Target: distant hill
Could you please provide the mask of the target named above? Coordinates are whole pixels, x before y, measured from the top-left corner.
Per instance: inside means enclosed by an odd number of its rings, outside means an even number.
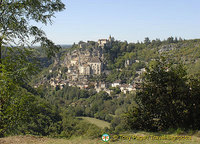
[[[63,49],[70,48],[71,48],[72,45],[68,44],[62,44],[64,45],[60,45]]]

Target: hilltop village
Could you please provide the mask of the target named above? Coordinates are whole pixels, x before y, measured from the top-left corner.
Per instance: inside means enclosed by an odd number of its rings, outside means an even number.
[[[138,75],[132,83],[128,84],[124,83],[122,85],[121,80],[117,80],[112,83],[101,81],[96,80],[91,82],[91,78],[94,77],[102,75],[106,75],[112,72],[106,69],[106,65],[107,63],[103,52],[105,47],[111,47],[114,40],[114,38],[110,36],[109,39],[99,39],[98,42],[89,41],[87,42],[79,42],[76,49],[68,51],[64,56],[63,60],[55,60],[54,65],[55,68],[58,65],[66,70],[64,70],[64,71],[59,68],[55,69],[56,68],[49,69],[49,73],[53,73],[54,71],[58,72],[56,76],[54,77],[49,78],[45,77],[42,81],[35,86],[36,87],[46,82],[48,82],[52,87],[62,89],[65,85],[78,87],[82,89],[89,89],[94,88],[97,92],[104,91],[108,93],[109,94],[116,88],[122,92],[125,93],[129,92],[134,91],[138,88],[139,88],[139,84],[141,83],[140,74],[145,71],[145,67],[136,72]],[[133,64],[131,63],[136,63],[140,62],[137,60],[126,60],[124,65],[127,66]]]

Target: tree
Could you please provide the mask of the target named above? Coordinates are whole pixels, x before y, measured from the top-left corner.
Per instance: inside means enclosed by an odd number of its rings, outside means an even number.
[[[175,36],[174,43],[178,43],[178,41],[177,36],[176,38]]]
[[[149,45],[151,42],[149,38],[147,37],[145,37],[144,44]]]
[[[48,57],[54,56],[55,54],[60,48],[59,46],[55,46],[53,42],[47,38],[44,32],[36,26],[30,24],[30,21],[40,22],[44,24],[52,23],[51,18],[54,17],[55,12],[62,11],[66,6],[59,0],[6,0],[0,0],[0,136],[4,136],[6,131],[12,130],[15,124],[22,122],[22,118],[27,116],[29,109],[24,110],[24,106],[32,108],[29,104],[33,103],[32,95],[22,87],[26,87],[28,81],[31,77],[37,70],[37,64],[33,62],[33,49],[25,48],[25,46],[30,46],[34,44],[39,42],[41,46],[45,51]],[[29,42],[29,39],[33,39],[33,41]]]
[[[199,123],[196,123],[200,118],[195,114],[200,105],[200,98],[196,96],[200,94],[199,90],[199,85],[197,81],[191,80],[188,86],[188,79],[186,76],[186,71],[183,65],[179,64],[175,65],[171,61],[164,59],[166,58],[161,58],[161,60],[157,61],[148,68],[143,79],[143,83],[141,89],[137,94],[135,99],[138,106],[133,108],[133,110],[127,113],[126,120],[131,128],[131,129],[156,130],[164,130],[170,128],[170,127],[175,128],[192,128],[197,129],[200,127]],[[190,120],[191,116],[193,120],[192,123]]]
[[[30,45],[29,38],[31,38],[34,40],[30,43],[33,44],[40,42],[42,47],[44,48],[48,56],[52,56],[53,55],[58,51],[60,47],[54,45],[54,43],[46,37],[44,31],[43,31],[36,26],[32,25],[30,25],[30,21],[32,20],[38,22],[40,22],[46,25],[49,23],[52,23],[51,18],[54,17],[55,12],[62,11],[65,7],[65,5],[59,0],[33,0],[35,1],[29,0],[0,0],[0,55],[1,57],[2,46],[3,44],[10,45],[14,45],[12,44],[19,46]],[[0,56],[0,61],[1,63],[2,59]]]
[[[167,40],[167,43],[171,44],[169,43],[174,43],[174,38],[173,37],[169,37]]]
[[[32,112],[34,106],[32,103],[36,102],[36,97],[32,94],[28,92],[24,89],[15,83],[16,82],[12,80],[12,76],[9,75],[12,73],[9,73],[5,70],[3,65],[0,65],[2,67],[2,71],[0,75],[0,137],[4,136],[8,133],[12,131],[12,132],[17,130],[13,127],[17,127],[22,124],[22,122],[26,121],[29,116],[30,113],[33,114],[33,110]]]

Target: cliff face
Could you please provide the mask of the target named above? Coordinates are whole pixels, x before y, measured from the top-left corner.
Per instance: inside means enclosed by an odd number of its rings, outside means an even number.
[[[102,73],[103,69],[103,65],[104,65],[102,61],[103,61],[102,52],[101,48],[97,48],[93,47],[92,49],[83,49],[81,48],[68,53],[66,55],[63,62],[63,66],[67,68],[67,80],[72,81],[78,81],[82,78],[88,79],[87,78],[88,76],[95,75],[99,75]]]
[[[82,42],[81,42],[73,48],[68,50],[67,52],[60,54],[56,56],[53,63],[51,67],[48,68],[48,77],[44,76],[44,78],[34,87],[37,87],[42,84],[47,83],[54,87],[60,86],[61,87],[64,85],[75,86],[79,85],[79,87],[86,87],[90,84],[89,82],[89,78],[93,76],[97,76],[102,74],[104,71],[105,62],[104,57],[103,50],[105,45],[106,47],[106,43],[102,44],[103,43],[99,44],[96,42],[92,42],[90,41],[86,43]],[[109,40],[105,41],[108,42],[110,46],[110,44]]]

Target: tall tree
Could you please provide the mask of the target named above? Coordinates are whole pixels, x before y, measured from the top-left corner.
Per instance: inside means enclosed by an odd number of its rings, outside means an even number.
[[[52,17],[54,17],[55,13],[61,11],[65,9],[65,5],[59,0],[0,0],[0,136],[4,136],[5,132],[13,128],[14,124],[17,124],[25,115],[22,108],[23,108],[24,104],[29,104],[33,101],[29,98],[30,94],[25,91],[22,94],[22,86],[26,84],[31,74],[35,73],[35,65],[30,60],[33,54],[31,50],[24,47],[26,46],[30,46],[36,43],[40,43],[42,47],[45,51],[48,57],[53,56],[58,52],[60,46],[55,46],[53,42],[46,37],[45,32],[40,29],[35,25],[31,25],[30,21],[40,22],[47,25],[48,23],[52,24]],[[3,55],[4,57],[2,58],[2,54],[3,49],[7,51]],[[31,42],[30,39],[34,39]],[[31,107],[29,105],[25,107]]]
[[[149,45],[151,42],[149,38],[147,37],[145,37],[144,44]]]

